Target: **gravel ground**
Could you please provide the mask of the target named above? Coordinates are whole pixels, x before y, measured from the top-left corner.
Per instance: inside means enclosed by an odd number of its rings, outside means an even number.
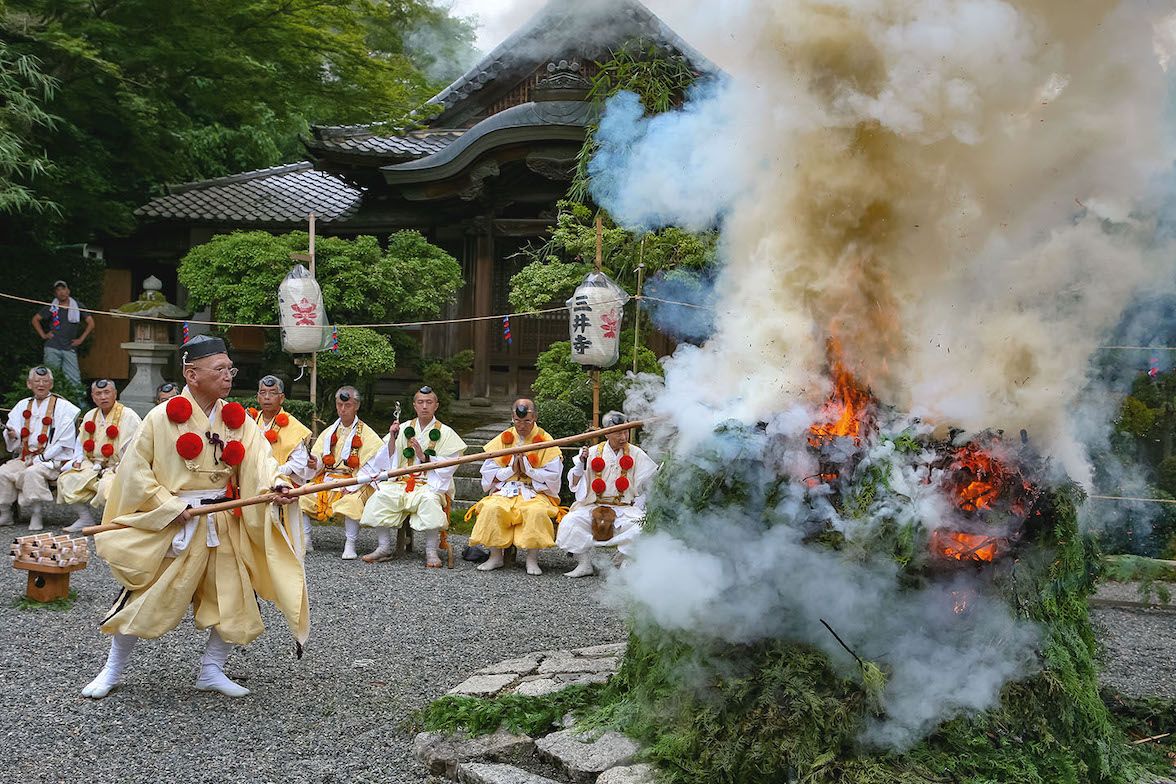
[[[536,650],[578,647],[624,640],[623,620],[598,602],[601,580],[567,580],[561,575],[573,562],[553,549],[540,555],[545,575],[531,579],[519,568],[485,574],[459,559],[454,570],[425,570],[422,552],[380,566],[341,560],[343,529],[316,527],[307,566],[311,603],[311,638],[302,660],[294,658],[292,637],[279,614],[267,605],[262,611],[268,631],[246,649],[238,648],[228,659],[226,674],[254,691],[250,696],[235,700],[192,689],[205,636],[187,620],[164,638],[138,643],[121,687],[104,700],[85,700],[79,690],[102,668],[110,641],[96,629],[119,590],[101,560],[70,577],[78,598],[68,612],[14,610],[12,601],[24,593],[26,572],[5,569],[0,606],[0,767],[6,781],[95,783],[158,780],[170,782],[421,782],[431,780],[411,757],[411,734],[403,726],[408,716],[483,666]],[[375,547],[374,534],[365,531],[360,538],[361,553]],[[459,554],[466,540],[453,536]]]
[[[1176,609],[1091,607],[1091,618],[1104,646],[1104,668],[1100,679],[1104,684],[1131,696],[1161,696],[1176,699]],[[1102,599],[1133,601],[1142,601],[1137,584],[1108,583],[1100,586],[1096,596]]]
[[[542,578],[528,578],[520,568],[485,575],[459,559],[455,570],[425,570],[421,552],[381,566],[340,560],[344,534],[340,528],[315,527],[316,550],[307,558],[312,612],[311,639],[302,661],[293,656],[293,641],[280,616],[267,605],[263,612],[268,631],[246,649],[238,648],[228,661],[227,674],[255,692],[237,701],[191,689],[204,639],[188,620],[164,639],[139,642],[121,687],[105,700],[84,700],[79,691],[103,665],[109,642],[95,626],[119,591],[105,566],[97,559],[70,579],[79,596],[69,612],[19,611],[11,603],[24,592],[26,572],[6,569],[0,606],[0,766],[6,781],[107,783],[164,779],[169,782],[422,782],[431,780],[410,756],[412,734],[403,726],[411,714],[483,666],[532,651],[585,646],[623,640],[623,620],[599,602],[600,579],[569,581],[560,575],[572,562],[555,550],[541,554]],[[1093,608],[1092,617],[1107,649],[1103,681],[1126,694],[1176,696],[1176,610]],[[1134,585],[1101,586],[1100,598],[1138,600]],[[360,551],[374,547],[374,534],[362,533]],[[459,553],[466,540],[452,537]]]

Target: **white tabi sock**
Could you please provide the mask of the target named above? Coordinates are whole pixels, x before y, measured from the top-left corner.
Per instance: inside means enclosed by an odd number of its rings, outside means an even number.
[[[94,698],[101,698],[106,696],[120,683],[123,672],[128,662],[132,650],[138,639],[134,635],[116,634],[112,636],[111,648],[106,664],[95,679],[82,689],[83,696]]]
[[[362,558],[365,562],[372,562],[390,560],[393,553],[393,546],[391,540],[391,530],[385,527],[379,527],[377,531],[378,547],[373,551]]]
[[[440,530],[429,530],[425,532],[425,541],[426,559],[427,565],[439,566],[441,563],[438,551],[440,536]]]
[[[576,555],[577,561],[577,565],[572,571],[565,573],[565,576],[571,578],[579,578],[594,575],[594,568],[591,559],[591,549],[590,549]]]
[[[38,531],[43,529],[42,513],[42,502],[38,501],[33,501],[30,506],[30,522],[28,531]]]
[[[224,673],[223,666],[233,646],[221,638],[216,628],[212,626],[204,652],[200,659],[200,670],[195,686],[200,691],[215,691],[230,697],[238,697],[248,695],[251,691],[229,679]]]
[[[539,549],[538,548],[527,549],[526,566],[527,575],[538,576],[543,574],[538,564],[538,559]]]
[[[302,513],[302,519],[304,538],[305,552],[312,552],[314,549],[312,542],[311,533],[312,526],[310,518],[306,513]]]
[[[480,571],[488,571],[502,568],[503,564],[503,549],[491,547],[489,559],[475,568]]]
[[[91,510],[88,504],[82,503],[74,505],[78,508],[78,516],[74,523],[62,530],[68,533],[75,533],[79,532],[85,527],[93,524],[93,519]]]

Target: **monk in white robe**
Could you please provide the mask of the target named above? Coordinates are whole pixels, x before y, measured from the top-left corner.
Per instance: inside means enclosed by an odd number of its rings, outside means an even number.
[[[453,479],[457,466],[417,473],[377,482],[375,493],[366,503],[360,525],[377,528],[378,548],[362,559],[368,562],[381,562],[391,559],[394,550],[390,532],[407,522],[411,528],[425,535],[426,567],[442,567],[438,551],[441,531],[447,530],[449,523],[447,509],[454,493]],[[414,395],[413,403],[417,418],[403,424],[396,422],[391,425],[384,447],[361,471],[361,479],[366,482],[381,472],[456,458],[465,451],[466,445],[454,430],[434,417],[439,403],[436,393],[426,385]]]
[[[95,535],[96,549],[124,589],[102,623],[102,631],[114,635],[106,666],[83,691],[84,696],[104,697],[119,683],[136,640],[159,637],[177,626],[191,607],[197,629],[210,629],[195,688],[240,697],[249,691],[226,677],[223,666],[233,645],[246,645],[264,631],[257,597],[276,603],[294,634],[299,652],[309,633],[307,587],[297,546],[298,526],[278,509],[293,501],[263,434],[240,405],[220,400],[231,391],[234,370],[220,339],[199,335],[181,347],[183,374],[187,384],[182,394],[149,412],[117,471],[102,522],[125,527]],[[232,497],[257,495],[273,492],[275,501],[209,516],[200,514],[201,505]]]
[[[590,576],[594,573],[591,556],[595,547],[616,546],[621,553],[627,555],[642,530],[646,494],[657,471],[657,464],[640,448],[629,443],[630,430],[610,433],[606,441],[592,447],[584,447],[568,473],[569,487],[576,493],[576,501],[560,523],[556,546],[576,556],[578,565],[564,576],[575,578]],[[601,539],[595,537],[592,527],[592,512],[605,506],[615,513],[613,536]],[[625,423],[625,417],[618,412],[609,412],[601,421],[605,428]]]
[[[7,449],[14,457],[0,466],[0,525],[13,525],[12,503],[18,501],[22,510],[30,514],[29,531],[43,530],[43,505],[54,501],[48,482],[58,477],[65,461],[71,457],[74,440],[74,423],[79,410],[74,404],[51,392],[54,382],[52,370],[40,365],[30,370],[25,384],[33,396],[21,400],[9,414],[4,434]]]
[[[93,523],[91,508],[100,508],[105,504],[118,463],[140,426],[141,420],[137,413],[117,401],[117,388],[111,379],[97,379],[90,384],[90,392],[95,408],[85,413],[80,422],[71,460],[57,480],[57,500],[60,505],[76,505],[78,517],[73,524],[63,530],[68,533],[76,533]]]
[[[361,402],[360,393],[353,386],[343,386],[336,393],[336,408],[339,418],[319,436],[311,451],[322,469],[312,481],[316,484],[356,476],[360,469],[385,447],[380,435],[357,417]],[[374,491],[370,486],[356,485],[338,490],[301,496],[301,509],[315,519],[323,522],[335,515],[343,516],[346,539],[342,559],[353,560],[357,558],[356,545],[365,504]]]
[[[559,447],[552,447],[524,454],[483,461],[481,472],[483,490],[489,494],[476,505],[477,517],[470,539],[471,544],[481,544],[490,548],[490,558],[476,568],[485,572],[503,567],[505,549],[513,546],[526,552],[526,570],[529,575],[542,575],[537,559],[539,550],[555,546],[553,521],[559,512],[559,495],[563,462]],[[520,399],[515,402],[512,414],[513,426],[486,445],[485,451],[491,452],[510,447],[552,440],[551,436],[536,424],[536,409],[532,400]]]

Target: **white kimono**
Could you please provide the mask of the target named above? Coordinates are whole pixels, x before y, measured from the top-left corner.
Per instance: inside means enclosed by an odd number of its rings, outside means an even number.
[[[620,460],[623,454],[615,453],[606,441],[589,449],[587,465],[583,465],[578,456],[568,474],[569,487],[575,492],[576,501],[560,523],[556,546],[570,553],[580,554],[594,547],[616,546],[621,553],[627,554],[641,532],[644,519],[645,496],[657,471],[657,465],[645,452],[635,445],[626,445],[634,466],[624,473],[630,485],[622,492],[617,491],[616,482],[623,475]],[[591,527],[591,513],[597,506],[609,506],[614,510],[616,517],[613,537],[606,541],[595,541]],[[605,491],[598,496],[592,485],[597,478],[605,483]],[[598,457],[604,461],[604,468],[599,473],[592,468],[593,461]]]

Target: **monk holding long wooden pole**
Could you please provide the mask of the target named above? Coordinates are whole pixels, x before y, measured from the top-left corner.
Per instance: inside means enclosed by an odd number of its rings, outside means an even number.
[[[309,630],[308,597],[297,541],[301,533],[297,514],[279,514],[281,507],[294,501],[263,432],[238,403],[225,403],[235,372],[221,339],[200,335],[181,346],[183,375],[187,385],[181,394],[147,413],[137,437],[124,456],[112,486],[95,547],[124,589],[102,624],[102,631],[114,635],[106,666],[82,692],[86,697],[104,697],[118,684],[137,639],[159,637],[176,627],[192,605],[196,628],[210,630],[194,687],[236,697],[250,693],[224,675],[223,666],[233,645],[246,645],[262,633],[263,625],[256,597],[273,601],[283,613],[301,651]],[[264,493],[263,502],[241,508],[239,512],[213,512],[208,503]]]

